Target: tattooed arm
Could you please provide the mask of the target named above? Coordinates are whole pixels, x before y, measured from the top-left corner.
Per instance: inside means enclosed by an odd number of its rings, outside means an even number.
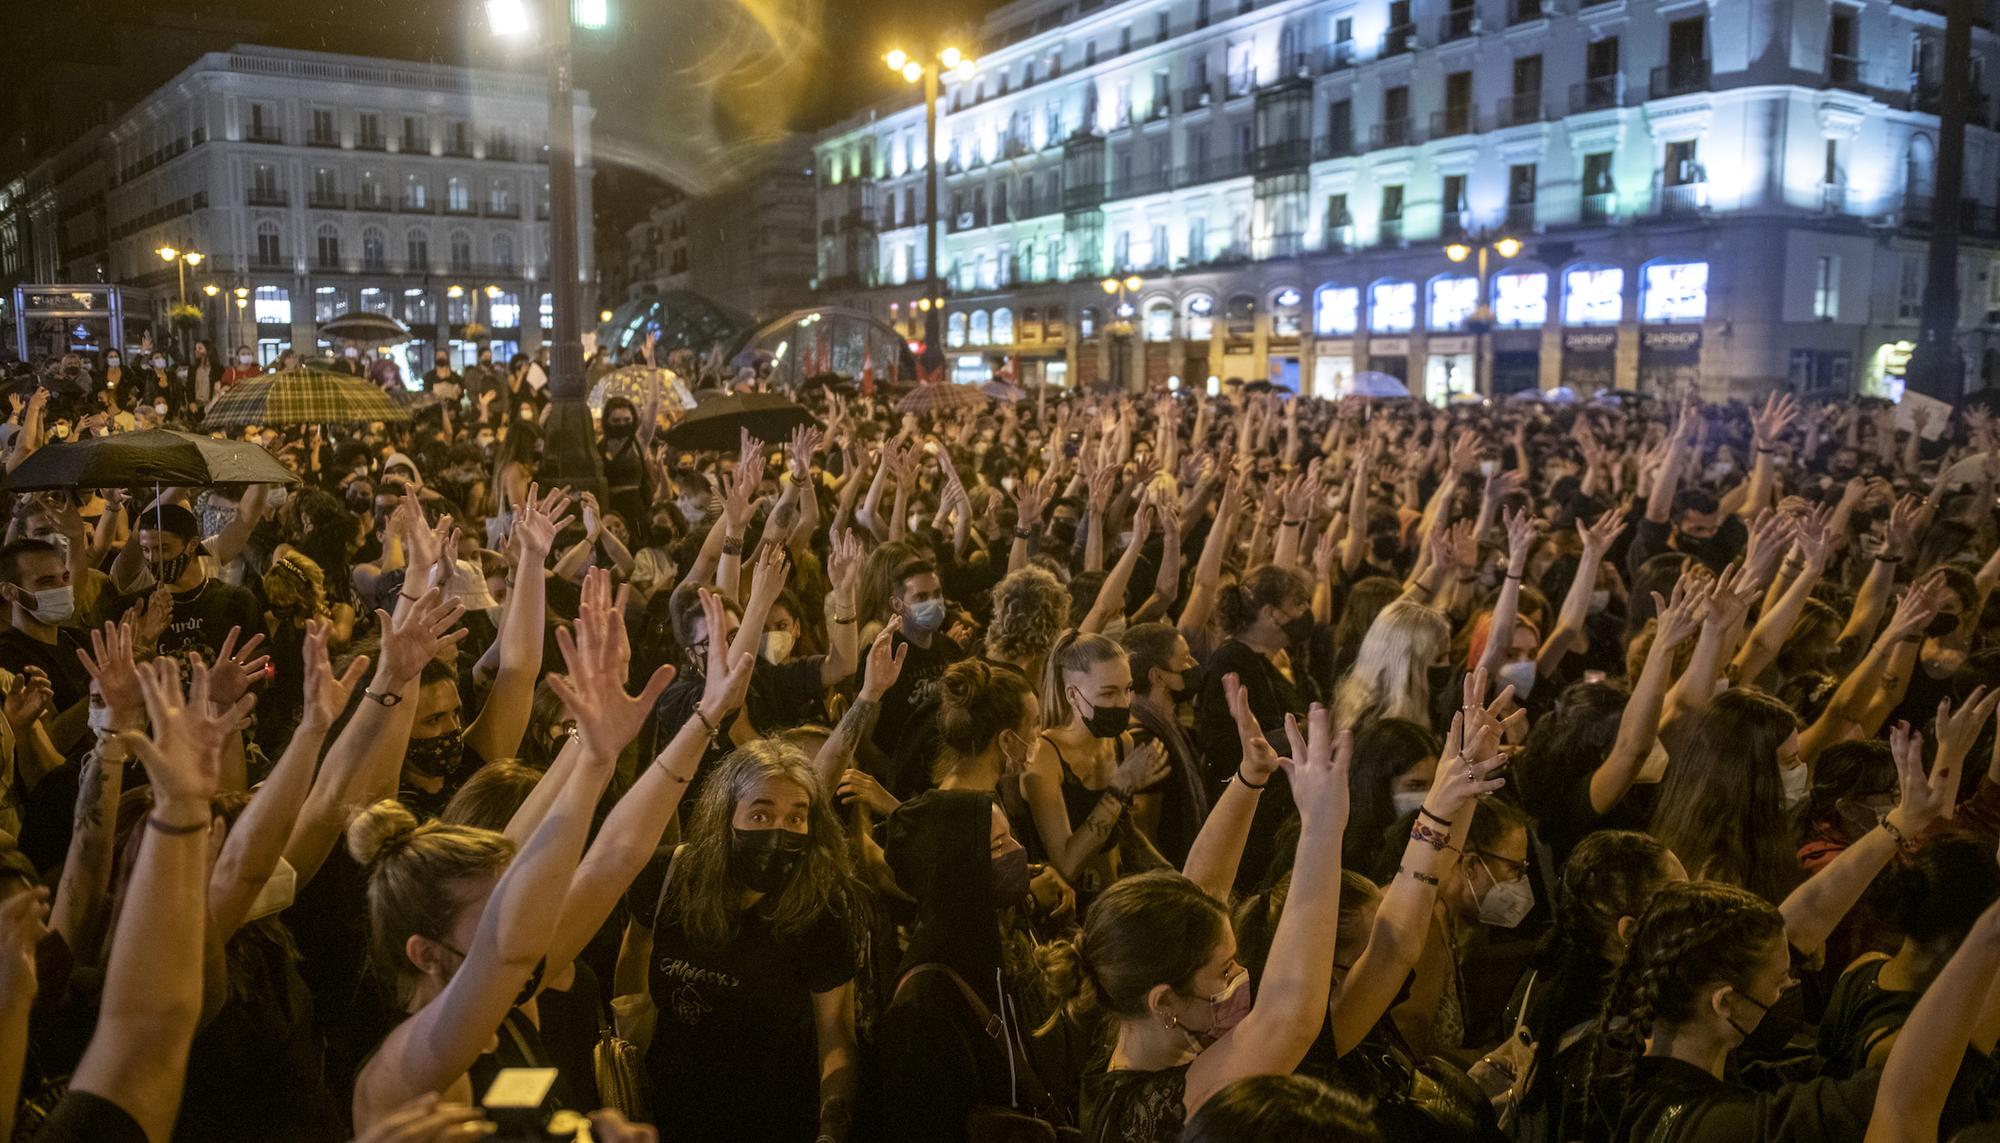
[[[864,690],[849,707],[815,758],[814,769],[825,789],[832,790],[837,786],[843,773],[853,762],[859,743],[872,734],[881,710],[880,695],[870,695]]]
[[[106,913],[105,907],[113,862],[113,828],[116,809],[121,796],[127,753],[120,740],[108,735],[100,739],[83,764],[71,840],[50,915],[49,929],[60,933],[79,962],[94,963]]]

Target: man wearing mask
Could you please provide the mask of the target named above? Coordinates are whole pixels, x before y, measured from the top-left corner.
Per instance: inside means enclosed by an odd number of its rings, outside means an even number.
[[[650,541],[647,527],[650,520],[652,496],[644,449],[638,438],[638,411],[631,401],[622,397],[610,397],[605,401],[601,419],[602,438],[599,447],[608,494],[607,507],[627,522],[641,547]]]
[[[1627,572],[1635,581],[1649,558],[1670,549],[1687,555],[1719,573],[1748,546],[1748,530],[1740,519],[1723,511],[1717,497],[1700,488],[1681,488],[1682,481],[1696,462],[1700,406],[1694,402],[1685,406],[1666,444],[1667,453],[1637,521],[1627,556]]]
[[[126,543],[111,567],[114,583],[137,596],[132,602],[143,603],[145,594],[163,584],[169,592],[169,615],[157,647],[161,654],[182,657],[195,652],[214,662],[232,627],[240,628],[242,640],[263,630],[262,610],[252,592],[215,579],[210,555],[201,544],[199,522],[190,510],[178,504],[164,503],[142,509],[136,521],[137,543]]]
[[[359,347],[349,340],[343,346],[333,366],[333,371],[350,376],[357,377],[365,377],[365,369],[362,362]]]
[[[87,726],[87,702],[90,679],[76,652],[89,646],[83,631],[62,625],[74,615],[74,594],[67,561],[55,545],[41,540],[21,539],[0,547],[0,595],[8,604],[8,628],[0,633],[0,666],[18,676],[36,668],[48,678],[52,691],[50,741],[60,751],[79,740]]]
[[[248,345],[241,345],[237,347],[234,359],[222,376],[220,384],[225,390],[239,382],[251,379],[259,375],[261,371],[257,366],[255,356]]]
[[[425,373],[423,383],[425,390],[441,402],[456,406],[464,396],[464,380],[451,366],[448,352],[440,351],[434,355],[434,367]]]
[[[907,559],[893,571],[890,611],[903,622],[893,642],[907,651],[900,677],[884,694],[874,736],[876,746],[891,757],[914,711],[932,699],[938,680],[950,665],[966,657],[966,651],[945,633],[950,611],[935,564],[919,556]]]
[[[505,392],[504,375],[496,370],[493,363],[493,354],[490,346],[481,346],[474,367],[465,374],[465,382],[468,393],[478,399],[489,393],[497,395]]]

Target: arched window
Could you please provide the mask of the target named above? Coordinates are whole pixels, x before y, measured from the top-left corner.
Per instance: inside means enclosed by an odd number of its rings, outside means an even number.
[[[1011,310],[1005,307],[999,307],[992,312],[991,329],[991,344],[1004,346],[1013,344],[1015,340],[1014,318]]]
[[[1078,316],[1078,335],[1081,340],[1088,340],[1095,338],[1099,331],[1099,310],[1093,306],[1081,307]]]
[[[468,231],[458,230],[450,233],[450,266],[453,271],[469,271],[472,267],[473,260],[471,235]]]
[[[1184,338],[1190,341],[1209,341],[1212,337],[1215,302],[1212,295],[1205,293],[1197,293],[1188,297],[1183,304],[1185,329]]]
[[[1371,332],[1390,334],[1409,332],[1415,328],[1417,308],[1417,288],[1415,282],[1401,281],[1381,281],[1370,286],[1369,307],[1369,327]]]
[[[1623,272],[1622,268],[1584,265],[1571,268],[1563,276],[1562,319],[1566,326],[1616,325],[1623,317]]]
[[[1465,276],[1442,276],[1431,281],[1429,288],[1428,313],[1428,328],[1433,331],[1461,331],[1477,309],[1478,278]]]
[[[366,227],[362,233],[362,260],[364,269],[373,271],[386,270],[386,232],[378,227]]]
[[[1302,331],[1303,296],[1300,290],[1290,287],[1282,287],[1272,295],[1272,323],[1271,332],[1273,337],[1291,339],[1299,337]]]
[[[1647,264],[1642,268],[1641,289],[1641,321],[1651,323],[1700,322],[1705,319],[1708,302],[1709,264],[1705,261],[1662,261]]]
[[[316,267],[322,269],[335,270],[340,268],[340,236],[338,227],[331,223],[323,223],[316,229]]]
[[[512,270],[515,263],[515,254],[514,241],[511,235],[503,233],[493,235],[491,246],[493,264],[503,270]]]
[[[283,259],[281,229],[275,221],[266,220],[258,224],[256,231],[256,260],[258,265],[264,267],[277,267],[282,265]]]
[[[977,310],[970,315],[969,326],[969,343],[974,346],[984,346],[990,344],[990,333],[989,316],[985,310]]]
[[[1255,311],[1255,299],[1251,296],[1244,293],[1231,297],[1227,305],[1225,316],[1226,330],[1231,337],[1248,337],[1254,335]]]
[[[1350,337],[1359,330],[1360,292],[1357,287],[1347,286],[1324,285],[1315,292],[1315,334],[1321,337]]]
[[[946,338],[947,346],[955,348],[965,346],[967,333],[967,315],[962,312],[948,314]]]
[[[1548,273],[1540,270],[1513,270],[1496,275],[1492,280],[1494,321],[1500,327],[1531,328],[1545,326],[1548,316]]]
[[[406,268],[412,271],[426,271],[430,269],[430,260],[428,248],[428,232],[420,228],[413,228],[406,233]]]
[[[1173,335],[1174,313],[1171,302],[1162,298],[1150,301],[1145,305],[1142,327],[1142,337],[1146,342],[1170,342]]]

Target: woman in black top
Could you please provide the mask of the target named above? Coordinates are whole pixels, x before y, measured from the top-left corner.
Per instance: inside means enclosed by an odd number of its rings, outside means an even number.
[[[650,537],[652,486],[643,447],[638,440],[638,411],[629,399],[613,396],[605,400],[601,415],[602,439],[599,444],[607,491],[606,508],[622,517],[632,534],[632,549],[644,547]]]

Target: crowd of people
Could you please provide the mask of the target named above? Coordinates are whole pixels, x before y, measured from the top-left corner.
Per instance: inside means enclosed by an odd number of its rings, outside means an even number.
[[[597,1140],[798,1143],[1514,1140],[1518,1143],[1993,1139],[2000,1136],[2000,639],[2000,424],[1974,403],[1937,425],[1878,400],[1523,399],[1449,406],[1255,392],[1053,393],[922,413],[834,382],[794,394],[814,423],[717,453],[673,445],[678,401],[603,402],[598,487],[543,485],[545,390],[522,369],[473,385],[440,358],[412,424],[259,426],[243,431],[299,477],[297,484],[14,493],[0,566],[0,1091],[0,1138],[417,1143],[591,1128]],[[72,361],[19,391],[3,443],[9,472],[55,440],[198,423],[199,390],[124,379],[118,361]]]

